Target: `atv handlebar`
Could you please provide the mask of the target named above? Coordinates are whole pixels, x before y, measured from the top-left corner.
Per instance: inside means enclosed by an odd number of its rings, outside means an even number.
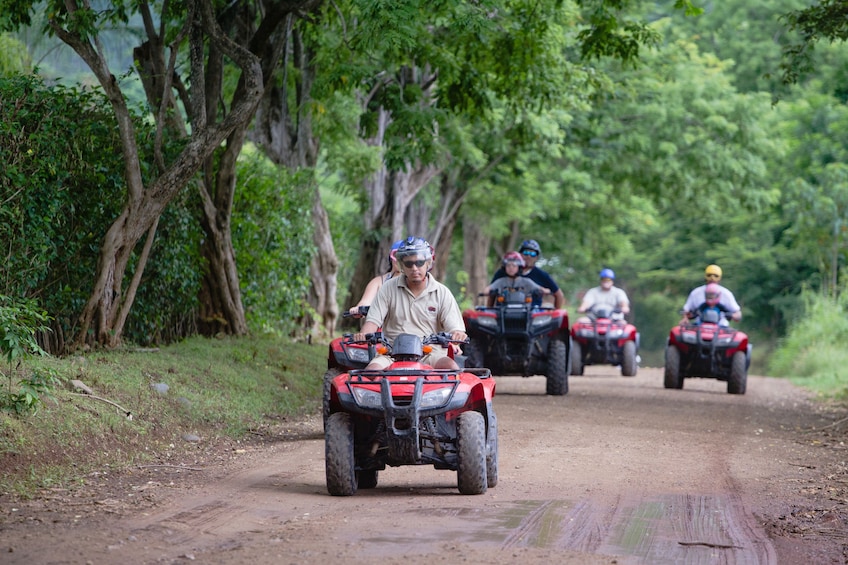
[[[442,346],[447,347],[450,343],[465,344],[469,343],[469,339],[467,338],[464,340],[456,340],[452,339],[451,334],[447,332],[442,332],[423,338],[422,342],[424,345],[428,344],[437,343]]]
[[[357,313],[352,313],[348,310],[344,311],[342,315],[343,318],[347,318],[352,317],[357,318],[361,318],[366,316],[369,310],[370,306],[359,306]]]
[[[382,331],[364,334],[364,340],[354,340],[354,334],[348,333],[343,334],[344,341],[347,343],[366,343],[370,345],[376,345],[381,344],[385,345],[391,349],[392,344],[388,339],[384,337]],[[432,344],[436,343],[446,348],[450,343],[454,343],[463,345],[469,343],[469,339],[461,340],[456,340],[452,339],[451,334],[447,332],[441,332],[422,338],[422,345]]]

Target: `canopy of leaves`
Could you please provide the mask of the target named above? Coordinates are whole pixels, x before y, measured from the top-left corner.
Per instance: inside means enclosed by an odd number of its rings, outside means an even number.
[[[838,41],[843,42],[848,38],[848,3],[844,0],[823,0],[806,8],[792,11],[786,14],[784,18],[789,28],[798,31],[801,35],[801,41],[787,46],[784,50],[785,59],[783,64],[784,80],[792,83],[796,82],[803,73],[811,72],[815,68],[812,59],[812,52],[818,42],[825,40],[832,42]]]
[[[30,58],[25,45],[10,35],[5,33],[0,33],[0,76],[6,76],[29,72],[31,65]]]

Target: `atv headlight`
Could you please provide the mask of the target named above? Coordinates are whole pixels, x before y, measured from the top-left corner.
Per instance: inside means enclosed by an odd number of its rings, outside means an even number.
[[[622,337],[624,333],[624,329],[611,329],[607,334],[608,338],[617,339]]]
[[[497,326],[497,321],[495,317],[482,316],[476,319],[478,323],[481,327],[496,328]]]
[[[595,336],[595,333],[593,329],[585,328],[580,328],[582,329],[578,329],[576,333],[578,337],[591,338]]]
[[[421,404],[420,403],[421,408],[434,408],[439,407],[447,403],[451,396],[454,387],[441,387],[426,392],[422,395]]]
[[[382,408],[383,405],[381,392],[372,390],[362,387],[352,387],[352,393],[357,405],[366,408]]]
[[[346,353],[348,358],[352,361],[356,362],[367,363],[370,361],[370,357],[368,349],[363,348],[359,347],[351,347],[346,349]]]
[[[541,315],[533,318],[531,324],[531,328],[536,328],[543,327],[550,324],[553,318],[551,315]]]
[[[718,336],[717,340],[717,344],[722,345],[730,345],[733,339],[733,336],[729,335],[727,336]]]
[[[683,343],[694,344],[697,342],[697,335],[694,333],[684,333],[680,336]]]

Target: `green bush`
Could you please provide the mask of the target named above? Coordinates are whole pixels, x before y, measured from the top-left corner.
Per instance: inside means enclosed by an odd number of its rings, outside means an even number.
[[[14,300],[9,297],[0,295],[0,349],[4,362],[0,373],[6,377],[5,387],[0,396],[0,408],[12,411],[19,415],[36,412],[57,380],[50,371],[38,371],[28,374],[22,370],[24,360],[33,355],[45,355],[44,351],[39,345],[36,338],[37,332],[47,331],[46,324],[50,318],[30,300]]]
[[[101,244],[107,229],[118,216],[125,202],[126,194],[121,146],[111,106],[99,91],[46,85],[37,75],[0,76],[0,173],[0,240],[4,245],[0,268],[1,292],[11,296],[36,297],[55,321],[53,325],[58,334],[69,340],[74,337],[75,323],[91,292]],[[183,337],[197,305],[202,263],[199,253],[200,230],[192,206],[198,206],[190,188],[169,205],[160,219],[156,239],[124,333],[127,341],[144,344]],[[139,149],[143,155],[153,154],[154,128],[137,113],[135,121]],[[178,149],[179,142],[165,145],[163,149],[167,154]],[[136,258],[132,258],[126,281],[130,280]]]
[[[809,388],[823,392],[830,391],[837,391],[836,396],[844,396],[848,391],[848,377],[843,369],[848,363],[848,353],[843,346],[848,338],[848,294],[842,292],[838,298],[827,297],[806,289],[802,295],[804,303],[804,314],[792,323],[785,338],[780,341],[769,365],[769,373],[776,376],[789,377]]]
[[[249,326],[255,330],[288,335],[293,333],[308,307],[307,296],[311,282],[309,269],[314,247],[312,236],[311,214],[312,200],[315,190],[312,171],[308,170],[292,173],[283,167],[278,167],[250,147],[246,147],[238,163],[238,187],[234,199],[233,220],[233,244],[236,252],[244,307]]]

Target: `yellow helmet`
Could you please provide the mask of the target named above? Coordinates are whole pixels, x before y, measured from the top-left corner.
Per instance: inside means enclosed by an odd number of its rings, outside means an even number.
[[[718,265],[712,264],[706,267],[705,272],[705,277],[710,275],[714,275],[721,279],[722,275],[722,269]]]

